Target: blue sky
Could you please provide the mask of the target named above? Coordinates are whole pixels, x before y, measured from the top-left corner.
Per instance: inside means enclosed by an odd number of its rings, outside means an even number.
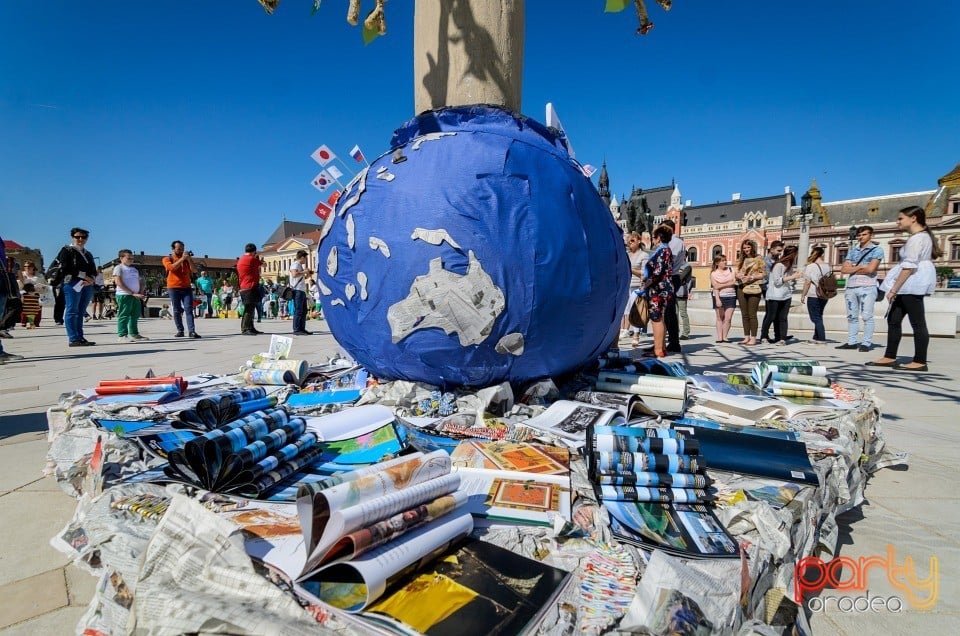
[[[199,254],[233,258],[247,241],[262,242],[282,219],[311,221],[320,195],[309,183],[319,169],[308,155],[323,142],[353,165],[346,152],[358,142],[369,158],[386,151],[392,131],[413,114],[412,0],[387,2],[388,35],[364,48],[358,29],[345,23],[346,0],[324,0],[318,15],[310,17],[311,0],[283,0],[274,16],[267,16],[255,0],[172,2],[78,2],[74,0],[0,2],[0,236],[43,249],[47,264],[73,224],[91,229],[90,250],[107,261],[122,247],[162,254],[177,237]],[[555,2],[528,0],[522,112],[542,121],[545,103],[552,100],[582,162],[598,165],[606,158],[614,194],[678,181],[684,198],[700,204],[726,200],[736,191],[746,198],[804,190],[815,176],[827,201],[929,189],[960,160],[960,88],[955,80],[960,3],[950,1],[812,0],[805,2],[676,0],[670,14],[648,0],[654,30],[645,37],[636,36],[633,11],[605,15],[603,0]]]

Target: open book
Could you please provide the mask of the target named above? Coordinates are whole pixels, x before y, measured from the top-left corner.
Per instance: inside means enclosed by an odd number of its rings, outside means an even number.
[[[836,406],[830,405],[825,406],[796,404],[776,397],[752,395],[734,395],[718,392],[702,392],[693,396],[693,402],[688,411],[688,415],[696,417],[739,426],[754,426],[758,420],[769,419],[789,419],[797,417],[823,416],[836,410]]]
[[[684,409],[687,392],[687,381],[683,378],[625,373],[608,371],[601,371],[598,376],[597,390],[633,394],[638,395],[649,408],[661,414],[668,415],[681,415]]]
[[[791,381],[803,381],[803,378],[809,378],[808,384],[823,386],[829,386],[829,384],[815,378],[826,378],[827,372],[826,367],[815,360],[769,360],[758,363],[751,372],[751,377],[757,386],[764,388],[768,388],[772,382],[782,380],[784,376],[774,377],[778,374],[788,374],[792,377]]]
[[[303,596],[350,611],[360,611],[381,595],[389,583],[416,565],[472,531],[472,517],[462,509],[468,497],[458,491],[460,477],[450,472],[450,457],[441,451],[425,455],[418,453],[333,476],[323,481],[301,486],[297,502],[300,536],[286,539],[247,535],[247,552],[285,574]]]

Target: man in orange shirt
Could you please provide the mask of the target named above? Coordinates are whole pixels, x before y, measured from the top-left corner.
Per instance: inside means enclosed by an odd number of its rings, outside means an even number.
[[[173,317],[177,331],[174,337],[184,337],[184,328],[183,319],[185,314],[189,338],[200,338],[195,329],[193,311],[193,292],[191,275],[193,271],[192,252],[184,252],[185,245],[181,240],[171,242],[172,253],[161,260],[167,272],[167,289],[173,313]]]
[[[257,335],[261,333],[254,328],[255,307],[260,301],[260,271],[263,263],[257,252],[256,244],[248,243],[245,247],[245,253],[237,261],[236,267],[238,274],[241,301],[243,305],[243,315],[241,321],[241,335]]]

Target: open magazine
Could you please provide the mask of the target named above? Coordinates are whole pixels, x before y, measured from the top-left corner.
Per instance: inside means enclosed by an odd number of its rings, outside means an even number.
[[[684,409],[687,392],[687,382],[684,378],[650,375],[645,375],[608,371],[601,371],[598,376],[596,390],[638,395],[648,407],[657,412],[666,415],[681,415]]]
[[[525,426],[550,433],[573,445],[581,444],[585,441],[587,429],[592,425],[619,425],[625,423],[625,418],[618,409],[608,408],[576,401],[564,400],[557,400],[545,411],[537,416],[521,422]]]
[[[616,501],[604,501],[603,504],[611,516],[611,526],[614,536],[622,541],[648,549],[655,548],[681,556],[699,558],[712,558],[739,557],[739,545],[709,508],[701,504],[667,503]]]
[[[538,621],[550,610],[570,579],[569,573],[483,541],[469,540],[458,544],[424,570],[406,575],[362,615],[362,619],[404,634],[423,634],[427,636],[462,636],[469,634],[493,636],[535,633]]]
[[[557,515],[569,521],[571,503],[570,472],[570,452],[565,448],[527,443],[462,441],[451,455],[454,470],[461,478],[461,491],[468,494],[467,510],[476,517],[489,520],[536,525],[552,525]]]
[[[463,509],[468,497],[459,491],[460,477],[450,472],[450,457],[441,450],[427,455],[417,453],[333,476],[323,481],[301,486],[297,502],[298,532],[270,537],[248,531],[247,552],[286,575],[302,595],[311,600],[318,600],[348,611],[360,611],[380,596],[389,584],[414,566],[470,533],[473,528],[472,516]],[[233,519],[242,525],[244,520]]]

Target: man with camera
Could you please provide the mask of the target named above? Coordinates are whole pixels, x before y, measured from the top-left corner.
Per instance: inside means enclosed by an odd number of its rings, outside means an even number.
[[[184,316],[190,338],[200,338],[195,329],[193,310],[193,286],[192,279],[193,267],[192,252],[185,252],[183,241],[176,240],[171,243],[172,253],[161,260],[167,272],[167,290],[171,305],[176,329],[175,337],[184,337]]]
[[[300,250],[296,253],[296,257],[290,268],[290,287],[294,293],[293,299],[294,303],[293,328],[293,333],[297,335],[312,335],[312,332],[306,331],[307,298],[307,279],[315,273],[307,267],[307,251]]]

